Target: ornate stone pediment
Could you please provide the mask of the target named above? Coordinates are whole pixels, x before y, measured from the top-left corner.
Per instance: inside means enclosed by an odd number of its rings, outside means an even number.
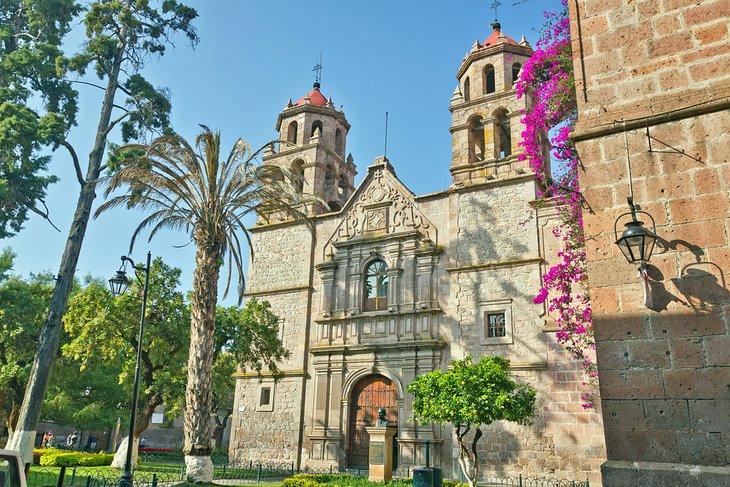
[[[342,214],[343,218],[324,248],[326,256],[331,250],[333,245],[358,237],[373,237],[389,235],[415,230],[437,244],[437,229],[420,210],[414,200],[412,194],[396,177],[391,166],[386,159],[378,159],[374,165],[368,168],[368,175],[348,203]]]

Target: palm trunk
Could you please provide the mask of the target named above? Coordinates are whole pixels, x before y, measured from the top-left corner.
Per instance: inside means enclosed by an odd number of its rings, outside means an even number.
[[[221,252],[218,246],[208,244],[205,238],[197,238],[196,266],[191,299],[191,329],[186,396],[186,407],[184,417],[184,437],[183,452],[185,456],[188,482],[211,482],[213,475],[212,462],[210,458],[213,448],[212,440],[214,425],[211,417],[214,413],[212,397],[212,367],[213,361],[215,320]]]
[[[41,332],[18,420],[17,428],[7,447],[20,452],[23,463],[30,463],[32,459],[32,450],[35,439],[37,425],[57,349],[62,323],[62,318],[66,311],[76,269],[89,219],[92,206],[96,195],[95,191],[108,136],[107,131],[110,123],[125,47],[124,43],[120,42],[115,60],[108,79],[94,145],[90,153],[86,179],[82,185],[75,212],[68,236],[46,317]],[[126,28],[122,33],[122,39],[126,39]]]

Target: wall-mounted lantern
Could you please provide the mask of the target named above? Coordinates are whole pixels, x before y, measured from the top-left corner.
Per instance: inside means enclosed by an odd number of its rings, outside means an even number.
[[[649,213],[638,210],[631,196],[628,200],[630,211],[619,216],[614,225],[614,231],[617,245],[630,264],[639,264],[639,268],[642,272],[646,269],[646,265],[650,259],[657,239],[655,222],[653,218]],[[619,238],[617,231],[617,226],[620,220],[627,215],[631,215],[631,220],[625,223],[626,228]],[[644,223],[637,218],[637,213],[643,214],[649,217],[652,222],[652,230],[645,228]]]

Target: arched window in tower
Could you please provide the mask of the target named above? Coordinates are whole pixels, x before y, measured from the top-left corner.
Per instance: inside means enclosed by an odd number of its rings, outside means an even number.
[[[469,101],[470,99],[470,78],[467,76],[464,80],[463,95],[464,101]]]
[[[324,188],[325,197],[328,198],[333,194],[335,185],[335,171],[332,165],[328,164],[325,169]]]
[[[517,82],[519,78],[519,74],[522,67],[520,63],[513,63],[512,68],[512,82],[513,84]]]
[[[478,162],[484,160],[485,146],[485,139],[484,122],[481,116],[474,116],[469,121],[469,139],[468,143],[469,153],[469,162]]]
[[[295,190],[298,194],[302,194],[304,189],[304,161],[298,158],[292,165],[291,170],[292,184]]]
[[[484,85],[484,93],[487,94],[493,93],[496,91],[495,76],[495,70],[493,65],[489,64],[489,65],[485,66],[483,73]]]
[[[310,137],[314,137],[316,133],[317,134],[321,137],[323,135],[322,130],[323,132],[323,126],[321,120],[317,120],[312,123],[312,124]]]
[[[388,303],[388,283],[387,266],[383,260],[375,260],[368,265],[365,275],[365,300],[364,307],[366,311],[387,309]]]
[[[296,144],[297,142],[298,130],[298,124],[296,121],[292,121],[288,126],[287,137],[287,142],[290,144]]]
[[[343,138],[341,129],[337,128],[335,134],[335,152],[340,156],[344,156]]]
[[[341,174],[339,178],[338,185],[338,197],[340,202],[343,203],[347,200],[347,192],[348,186],[347,179],[345,174]]]
[[[501,158],[511,156],[511,130],[509,118],[505,109],[501,108],[494,113],[494,123],[495,143],[495,158]]]

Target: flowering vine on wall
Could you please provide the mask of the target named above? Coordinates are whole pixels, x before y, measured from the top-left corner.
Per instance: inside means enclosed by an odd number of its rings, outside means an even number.
[[[517,84],[517,97],[531,96],[535,103],[527,110],[523,111],[525,128],[520,144],[524,150],[520,158],[527,161],[544,188],[539,196],[543,198],[554,198],[557,204],[560,223],[554,230],[554,234],[564,243],[558,255],[558,261],[543,277],[543,286],[534,301],[537,305],[547,301],[548,310],[556,316],[558,327],[557,338],[583,365],[588,385],[597,386],[598,374],[592,352],[595,348],[590,301],[587,288],[586,265],[582,211],[582,200],[578,179],[579,159],[569,135],[576,121],[577,111],[567,0],[562,0],[563,9],[559,13],[545,12],[547,23],[534,53],[524,66]],[[584,408],[595,408],[593,393],[586,393],[582,395]],[[552,149],[545,152],[546,145]],[[551,172],[551,161],[555,166]]]

